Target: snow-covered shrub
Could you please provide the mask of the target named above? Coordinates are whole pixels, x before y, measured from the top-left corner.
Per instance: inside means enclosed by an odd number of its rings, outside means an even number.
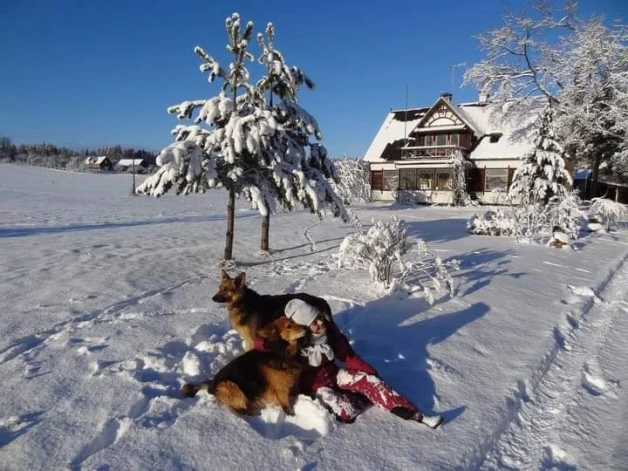
[[[516,222],[514,218],[506,215],[502,209],[486,211],[481,217],[475,213],[467,223],[467,228],[470,233],[480,235],[501,236],[513,236],[517,234]]]
[[[625,205],[600,196],[599,198],[593,198],[590,210],[591,214],[599,216],[605,220],[607,225],[607,231],[611,230],[612,225],[614,225],[618,219],[628,218],[628,209]]]
[[[337,174],[339,178],[337,183],[333,181],[332,185],[337,194],[340,196],[345,204],[358,203],[367,203],[370,199],[370,172],[368,163],[361,159],[346,158],[334,160]]]
[[[434,293],[440,292],[444,284],[452,296],[454,291],[454,284],[449,271],[458,269],[459,264],[456,260],[445,262],[428,250],[427,246],[423,240],[418,239],[415,250],[411,250],[412,245],[408,238],[404,221],[394,215],[391,221],[377,221],[367,232],[359,231],[351,234],[344,239],[340,247],[338,255],[340,267],[349,268],[367,268],[372,280],[389,292],[402,291],[411,294],[421,292],[430,304],[434,302]]]
[[[580,200],[578,193],[574,191],[561,198],[557,197],[553,197],[550,201],[546,210],[548,216],[546,226],[551,228],[553,232],[558,228],[572,239],[578,239],[583,221],[583,215],[579,208]]]

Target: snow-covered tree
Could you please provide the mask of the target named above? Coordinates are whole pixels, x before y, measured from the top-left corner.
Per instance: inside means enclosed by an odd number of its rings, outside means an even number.
[[[370,172],[368,163],[359,158],[345,158],[343,159],[338,159],[334,161],[338,176],[338,181],[332,184],[336,192],[342,199],[345,204],[358,203],[367,203],[370,199]]]
[[[424,241],[420,239],[416,241],[416,248],[412,250],[413,245],[409,239],[404,221],[394,215],[391,221],[376,221],[367,232],[359,231],[351,234],[344,239],[339,249],[338,255],[339,265],[346,268],[367,268],[373,281],[384,288],[387,292],[400,291],[410,294],[420,293],[431,305],[434,301],[434,294],[440,292],[444,284],[452,297],[454,293],[454,284],[450,272],[459,268],[459,262],[455,260],[444,262],[428,249]]]
[[[203,192],[210,188],[223,187],[229,192],[227,211],[227,227],[224,260],[232,260],[235,197],[242,196],[265,217],[275,210],[277,201],[291,210],[299,202],[320,215],[324,209],[330,206],[334,215],[348,219],[341,202],[324,178],[330,173],[326,155],[302,136],[296,136],[292,129],[315,120],[306,113],[296,113],[298,105],[291,103],[271,107],[265,99],[263,85],[250,83],[250,73],[245,64],[255,59],[248,49],[253,33],[253,23],[249,22],[242,28],[239,14],[235,13],[226,20],[228,40],[227,50],[233,56],[228,68],[224,68],[200,47],[195,47],[195,52],[202,60],[201,71],[208,73],[210,83],[217,79],[223,81],[219,94],[209,99],[185,101],[168,109],[168,113],[176,113],[179,119],[193,119],[193,125],[177,125],[173,131],[175,142],[163,150],[156,160],[160,169],[137,189],[138,193],[160,196],[175,186],[177,193]],[[316,124],[308,128],[310,133],[320,133]]]
[[[577,3],[572,0],[565,0],[561,8],[552,8],[558,3],[540,2],[524,13],[507,13],[502,26],[478,37],[485,58],[466,70],[464,83],[476,85],[478,89],[490,93],[492,103],[509,104],[507,114],[501,118],[510,118],[516,121],[530,113],[540,100],[552,106],[555,113],[556,133],[565,148],[569,149],[570,156],[592,169],[595,183],[601,163],[605,162],[618,174],[628,168],[627,130],[628,126],[628,29],[622,25],[605,26],[603,17],[596,17],[586,20],[577,17]]]
[[[460,150],[456,150],[453,154],[451,158],[452,174],[452,178],[451,182],[453,194],[453,204],[456,206],[465,206],[471,204],[471,200],[467,190],[467,176],[471,166],[470,162],[463,154]]]
[[[568,188],[572,183],[571,177],[565,168],[564,150],[555,137],[552,108],[547,108],[540,115],[536,123],[534,142],[535,147],[525,156],[524,160],[514,173],[512,185],[509,190],[510,197],[522,204],[540,204],[544,207],[554,195],[563,198],[568,194]]]
[[[300,87],[304,85],[311,90],[315,88],[314,82],[297,67],[289,66],[284,56],[275,46],[275,29],[272,23],[268,23],[265,36],[260,32],[257,37],[261,52],[258,62],[265,67],[265,75],[256,83],[256,88],[261,95],[268,93],[268,103],[275,119],[280,125],[281,132],[272,139],[264,160],[266,168],[273,176],[269,186],[275,198],[285,209],[292,210],[298,204],[320,215],[324,207],[330,207],[334,216],[338,216],[348,222],[348,217],[341,200],[331,185],[338,179],[333,163],[328,159],[326,149],[319,142],[323,137],[316,120],[299,105],[298,95]],[[270,213],[263,218],[262,227],[261,249],[265,251],[269,250],[269,233]]]
[[[601,216],[606,221],[607,227],[607,231],[610,232],[613,225],[616,224],[617,220],[624,218],[624,219],[628,218],[628,207],[625,205],[607,198],[593,198],[590,210],[591,214]]]

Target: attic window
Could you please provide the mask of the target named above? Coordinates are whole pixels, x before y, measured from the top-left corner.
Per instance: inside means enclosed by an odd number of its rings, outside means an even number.
[[[502,133],[494,133],[490,134],[490,143],[497,143],[502,136]]]

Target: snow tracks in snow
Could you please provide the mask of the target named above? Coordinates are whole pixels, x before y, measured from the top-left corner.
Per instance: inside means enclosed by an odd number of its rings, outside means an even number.
[[[568,293],[564,301],[566,305],[579,305],[577,309],[567,312],[564,321],[554,329],[554,343],[532,375],[519,381],[507,401],[506,411],[502,420],[479,446],[468,455],[459,469],[558,469],[569,470],[576,469],[566,452],[553,441],[558,432],[557,425],[569,414],[568,405],[573,403],[573,398],[583,389],[593,396],[602,396],[613,390],[603,376],[597,360],[598,353],[619,317],[626,314],[621,304],[621,298],[628,283],[628,259],[624,258],[609,272],[606,278],[597,288],[567,286]]]

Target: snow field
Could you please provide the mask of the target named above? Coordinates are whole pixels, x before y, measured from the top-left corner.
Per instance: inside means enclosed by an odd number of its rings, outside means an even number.
[[[448,423],[438,432],[405,421],[372,407],[350,425],[337,424],[317,402],[300,396],[294,418],[272,408],[253,418],[238,418],[205,393],[182,401],[175,393],[184,381],[205,379],[243,350],[240,339],[228,326],[225,307],[211,302],[220,276],[218,266],[224,243],[225,192],[155,199],[129,196],[130,176],[77,174],[0,165],[0,311],[2,316],[0,350],[0,460],[7,469],[320,469],[581,469],[621,469],[627,458],[616,439],[625,435],[626,396],[622,388],[626,361],[626,307],[621,290],[628,239],[625,233],[595,234],[576,242],[573,252],[517,243],[513,239],[469,235],[464,224],[474,210],[447,208],[396,209],[413,237],[422,237],[439,256],[461,260],[456,297],[441,296],[431,308],[422,299],[377,293],[365,271],[340,271],[333,256],[351,226],[332,220],[319,222],[310,213],[281,214],[271,218],[271,256],[258,257],[261,217],[238,202],[235,254],[250,286],[261,293],[306,291],[325,297],[356,350],[381,373],[382,378],[418,405],[426,414],[443,413]],[[389,219],[393,212],[388,206],[372,205],[354,208],[367,228],[373,218]]]

